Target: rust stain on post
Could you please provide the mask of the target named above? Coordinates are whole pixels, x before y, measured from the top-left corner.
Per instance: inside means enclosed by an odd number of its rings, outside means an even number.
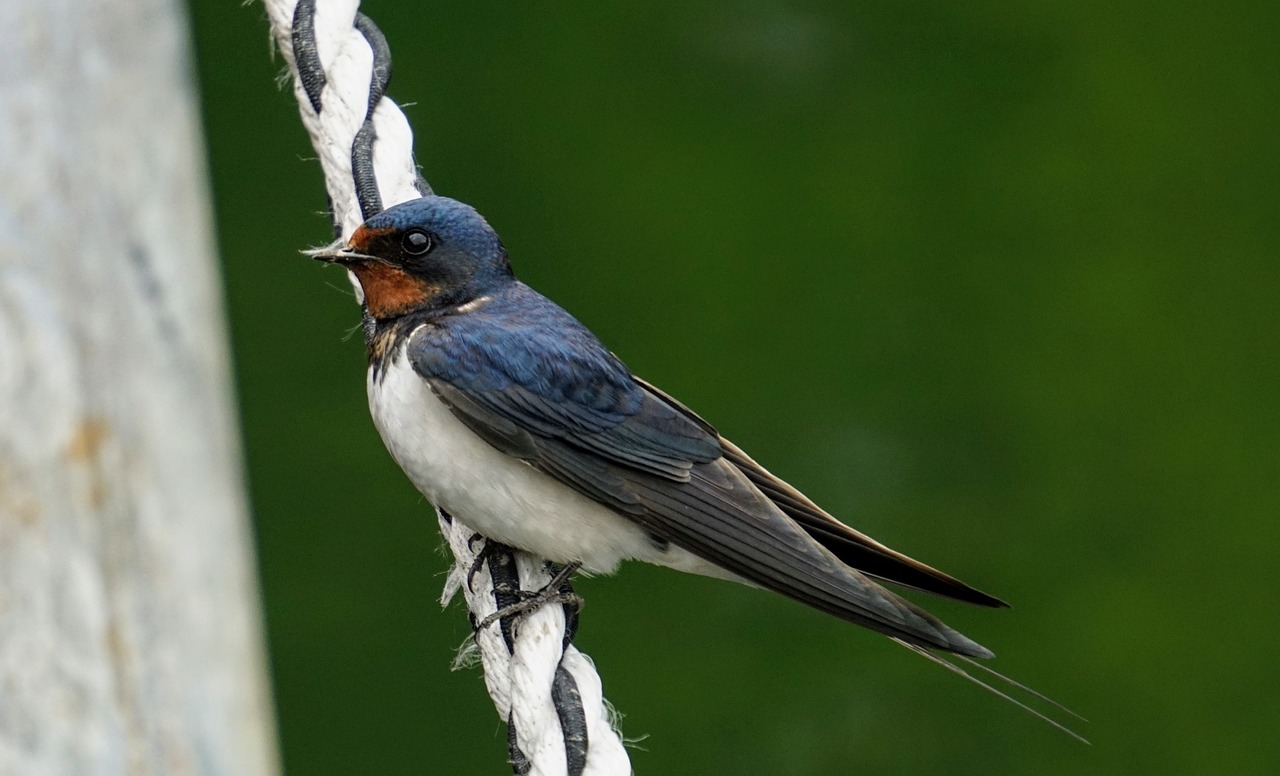
[[[87,467],[89,471],[89,479],[86,497],[86,504],[89,509],[96,511],[101,509],[107,501],[110,480],[103,468],[100,458],[105,444],[110,434],[109,427],[104,420],[94,417],[87,417],[82,420],[67,445],[65,453],[70,461]]]
[[[106,422],[98,418],[91,417],[83,419],[66,447],[66,454],[69,459],[78,463],[89,464],[95,461],[109,432]]]

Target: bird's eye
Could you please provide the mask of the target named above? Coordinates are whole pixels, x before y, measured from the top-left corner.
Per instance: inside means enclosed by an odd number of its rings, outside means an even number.
[[[416,229],[406,232],[402,238],[402,247],[405,252],[411,255],[418,256],[427,253],[432,247],[432,240],[430,235],[424,231]]]

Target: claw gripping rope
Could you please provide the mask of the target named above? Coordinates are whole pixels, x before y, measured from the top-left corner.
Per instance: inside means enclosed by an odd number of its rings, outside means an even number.
[[[624,776],[632,771],[623,744],[613,725],[592,660],[571,644],[577,624],[576,605],[538,606],[525,615],[497,618],[496,626],[478,627],[498,611],[553,583],[553,573],[548,563],[480,536],[438,508],[439,526],[455,558],[441,601],[445,604],[461,589],[468,606],[489,694],[508,728],[509,758],[515,773],[536,776]],[[389,46],[378,27],[358,10],[359,0],[264,0],[275,42],[291,74],[301,117],[322,165],[336,237],[348,237],[360,223],[385,207],[432,193],[412,158],[412,132],[401,110],[384,94],[392,72]],[[565,581],[554,600],[573,600],[572,588]]]

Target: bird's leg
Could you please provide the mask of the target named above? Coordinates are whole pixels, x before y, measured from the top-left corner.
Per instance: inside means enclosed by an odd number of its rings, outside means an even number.
[[[503,592],[513,594],[521,599],[515,603],[501,608],[484,618],[475,628],[477,632],[501,620],[533,611],[544,605],[554,603],[565,605],[570,604],[577,608],[581,607],[583,600],[571,588],[565,589],[569,579],[581,566],[581,562],[573,562],[563,566],[547,584],[537,591],[511,590],[499,590],[495,586],[495,592]]]

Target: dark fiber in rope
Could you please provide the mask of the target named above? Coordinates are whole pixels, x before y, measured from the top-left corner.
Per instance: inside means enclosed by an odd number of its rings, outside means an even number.
[[[385,94],[391,78],[391,55],[389,46],[382,32],[370,18],[362,13],[357,13],[354,25],[367,41],[373,53],[373,63],[371,71],[371,83],[366,118],[371,118],[378,103]]]
[[[352,169],[357,197],[365,220],[382,211],[383,207],[373,165],[372,152],[376,134],[373,119],[375,108],[383,97],[390,80],[392,69],[390,49],[383,34],[373,21],[363,14],[357,13],[354,23],[356,28],[365,38],[373,53],[368,103],[365,119],[353,142],[352,151]]]
[[[551,695],[561,726],[564,741],[568,776],[582,776],[585,769],[589,742],[586,717],[579,689],[575,679],[561,662],[557,667],[551,690]]]
[[[507,722],[508,736],[508,759],[516,776],[525,776],[531,772],[532,764],[518,745],[516,727],[513,715],[509,715]]]
[[[367,220],[384,210],[372,162],[372,146],[377,137],[372,121],[367,119],[355,136],[352,149],[352,169],[356,193],[360,206],[363,219]]]
[[[315,0],[299,0],[294,10],[291,39],[299,80],[314,111],[319,114],[322,107],[321,95],[327,81],[318,53],[314,28]],[[326,201],[333,228],[333,236],[335,240],[341,237],[342,226],[336,217],[331,197],[326,193]]]
[[[378,102],[384,94],[390,82],[392,72],[390,48],[383,33],[371,19],[362,13],[358,13],[355,20],[355,28],[361,32],[370,46],[374,56],[368,111],[364,127],[371,127],[373,114]],[[421,196],[429,196],[434,192],[424,177],[418,172],[413,186]],[[358,133],[357,144],[363,138]],[[371,146],[373,138],[369,140]]]
[[[314,26],[315,0],[299,0],[295,8],[292,24],[292,44],[299,80],[314,111],[319,114],[321,110],[321,94],[327,82],[317,50]]]

